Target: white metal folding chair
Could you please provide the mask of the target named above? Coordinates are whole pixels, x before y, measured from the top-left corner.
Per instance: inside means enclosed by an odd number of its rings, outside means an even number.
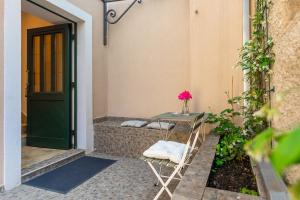
[[[195,119],[195,121],[191,129],[189,138],[187,142],[182,156],[179,162],[175,163],[169,160],[165,159],[160,159],[149,157],[142,156],[141,159],[147,162],[150,167],[151,168],[158,179],[158,180],[162,185],[162,187],[157,194],[154,199],[155,200],[159,198],[164,191],[166,191],[169,196],[172,197],[172,194],[168,186],[172,180],[181,180],[182,178],[182,169],[187,165],[189,165],[189,161],[193,153],[197,148],[196,149],[196,144],[198,140],[200,134],[201,134],[202,140],[203,143],[205,137],[204,135],[205,133],[200,133],[200,131],[202,131],[202,126],[204,121],[200,117]],[[173,168],[173,171],[170,176],[161,175],[161,167],[163,166],[167,166],[165,167]],[[155,163],[159,165],[159,173],[155,168],[153,164]],[[166,181],[162,180],[166,178]]]
[[[197,143],[198,141],[200,144],[203,143],[205,140],[205,133],[206,135],[205,128],[205,123],[208,117],[208,113],[207,115],[205,112],[203,116],[198,116],[194,121],[193,125],[191,129],[190,135],[192,142],[193,140],[191,148],[192,149],[191,153],[192,153],[196,150],[198,150]],[[200,135],[200,139],[199,137]]]
[[[186,160],[187,156],[188,158],[190,147],[190,140],[189,140],[186,145],[183,155],[179,163],[175,163],[167,160],[155,159],[156,158],[141,157],[141,159],[147,162],[154,173],[158,179],[162,186],[162,187],[159,191],[154,198],[154,200],[157,200],[165,190],[169,196],[172,197],[172,194],[168,187],[168,186],[173,179],[177,180],[181,180],[182,176],[181,171],[185,164]],[[170,176],[167,176],[161,175],[161,173],[157,171],[153,165],[153,163],[157,163],[159,165],[163,165],[174,169]],[[166,181],[162,180],[164,179],[168,179]],[[174,177],[177,175],[179,177]]]

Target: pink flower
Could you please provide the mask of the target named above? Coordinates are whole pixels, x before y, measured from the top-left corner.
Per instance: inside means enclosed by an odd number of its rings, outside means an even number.
[[[186,91],[181,92],[178,96],[178,99],[181,100],[188,100],[192,99],[192,96],[190,92],[185,90]]]

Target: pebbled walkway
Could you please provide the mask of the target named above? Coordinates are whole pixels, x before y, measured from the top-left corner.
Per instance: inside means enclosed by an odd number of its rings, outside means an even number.
[[[137,159],[114,157],[97,153],[93,153],[89,156],[119,160],[117,162],[99,173],[78,187],[74,189],[65,195],[49,191],[36,188],[30,186],[22,185],[14,189],[0,194],[0,200],[124,200],[145,200],[152,199],[161,187],[154,187],[153,184],[156,180],[154,174],[145,162]],[[178,183],[174,183],[172,186],[173,190]],[[168,199],[165,194],[161,199]]]

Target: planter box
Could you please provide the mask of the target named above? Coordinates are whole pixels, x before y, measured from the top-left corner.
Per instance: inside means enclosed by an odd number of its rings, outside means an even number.
[[[267,199],[272,200],[289,200],[288,191],[286,186],[281,178],[277,176],[270,163],[264,162],[259,162],[257,165],[257,167],[259,171],[262,178],[263,185],[264,185],[267,198]]]
[[[252,170],[256,180],[259,196],[253,196],[235,192],[208,187],[206,186],[215,155],[215,148],[219,141],[219,137],[214,135],[209,135],[206,141],[201,146],[199,150],[184,175],[183,178],[175,190],[174,194],[172,199],[177,200],[237,200],[235,199],[244,200],[289,200],[287,189],[283,181],[278,178],[269,163],[259,163],[257,164],[253,161],[251,161]]]

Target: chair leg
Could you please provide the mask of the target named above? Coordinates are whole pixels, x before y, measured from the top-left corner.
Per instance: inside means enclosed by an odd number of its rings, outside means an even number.
[[[181,173],[180,172],[179,170],[178,173],[177,173],[180,178],[182,179],[183,177]]]
[[[159,176],[161,176],[162,166],[160,164],[159,169]],[[158,186],[159,184],[159,180],[158,178],[156,183],[154,183],[154,186]]]
[[[147,162],[152,170],[153,170],[154,173],[157,177],[159,181],[162,185],[162,187],[155,197],[154,200],[156,200],[160,197],[164,190],[167,192],[170,197],[172,197],[172,194],[167,186],[168,186],[171,181],[178,172],[178,171],[180,168],[181,167],[177,166],[173,173],[170,176],[166,182],[163,181],[160,175],[156,170],[152,164],[153,163]]]

